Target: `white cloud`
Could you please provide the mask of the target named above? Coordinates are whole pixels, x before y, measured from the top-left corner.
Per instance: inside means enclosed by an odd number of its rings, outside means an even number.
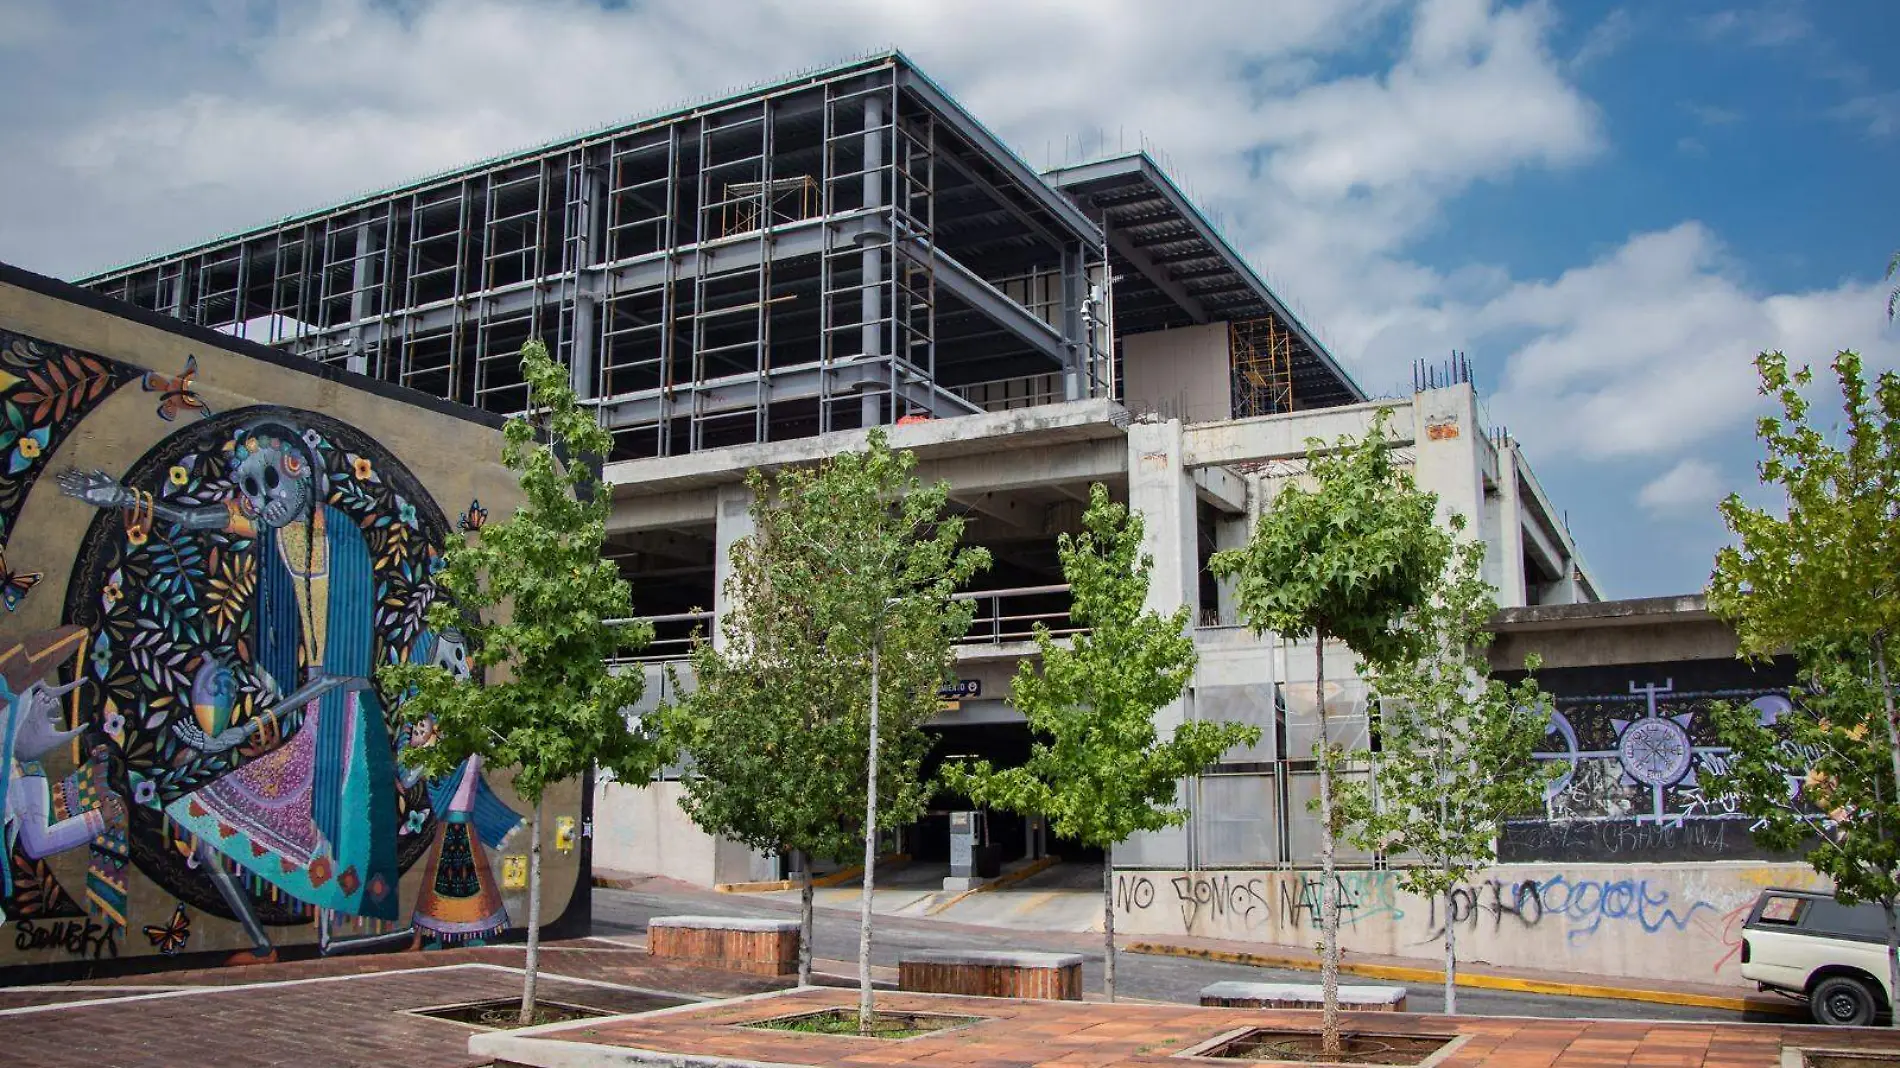
[[[43,1],[20,32],[62,48],[16,48],[0,33],[0,99],[35,100],[34,108],[0,112],[0,249],[23,267],[73,273],[176,247],[473,160],[895,43],[1035,165],[1159,139],[1178,174],[1294,308],[1374,391],[1399,383],[1410,360],[1464,347],[1502,380],[1487,407],[1544,458],[1621,459],[1650,478],[1678,476],[1684,454],[1744,425],[1756,402],[1749,358],[1766,346],[1818,361],[1839,345],[1863,346],[1877,364],[1900,362],[1884,320],[1884,291],[1868,280],[1800,293],[1763,293],[1725,256],[1718,236],[1692,220],[1650,233],[1610,234],[1600,256],[1544,279],[1523,279],[1490,262],[1419,264],[1408,249],[1440,224],[1449,199],[1529,170],[1573,169],[1607,151],[1606,124],[1570,75],[1619,48],[1634,30],[1622,8],[1592,27],[1568,59],[1551,52],[1556,6],[1539,0],[1281,0],[1266,18],[1257,1],[997,0],[809,0],[793,5],[657,0],[608,10],[584,0],[330,0],[270,9],[234,0],[179,0],[88,20]],[[1723,14],[1701,24],[1707,35],[1766,46],[1807,35],[1798,12],[1772,7]],[[1394,54],[1368,61],[1367,42],[1390,39]],[[1572,509],[1621,507],[1621,502],[1564,501]],[[1327,65],[1344,61],[1356,74],[1327,78]]]
[[[1707,460],[1692,457],[1683,459],[1665,473],[1645,485],[1637,494],[1637,503],[1655,515],[1706,515],[1712,506],[1725,495],[1726,489],[1724,480],[1717,468]]]
[[[1857,348],[1877,366],[1900,364],[1900,340],[1888,330],[1880,288],[1871,281],[1802,293],[1763,295],[1752,290],[1726,258],[1719,242],[1706,228],[1693,223],[1639,236],[1594,263],[1568,271],[1554,281],[1520,284],[1486,305],[1470,310],[1470,320],[1481,335],[1531,335],[1510,356],[1503,389],[1493,401],[1536,447],[1594,459],[1645,456],[1661,459],[1747,422],[1758,401],[1752,359],[1762,349],[1781,349],[1797,360],[1823,361],[1838,348]]]
[[[1856,96],[1833,110],[1834,117],[1862,129],[1866,136],[1875,139],[1889,138],[1900,132],[1900,90]]]
[[[1569,62],[1570,70],[1579,71],[1616,53],[1635,36],[1634,20],[1628,9],[1619,6],[1591,28]]]
[[[1738,41],[1751,47],[1769,48],[1787,45],[1806,38],[1812,33],[1812,25],[1794,5],[1785,1],[1720,11],[1697,20],[1696,25],[1703,35],[1712,40]]]

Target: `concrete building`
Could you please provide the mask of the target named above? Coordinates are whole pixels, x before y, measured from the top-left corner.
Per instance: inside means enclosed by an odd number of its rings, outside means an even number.
[[[727,549],[749,531],[744,474],[857,448],[870,426],[889,426],[893,444],[916,450],[924,477],[945,479],[996,563],[970,594],[980,609],[958,671],[976,690],[939,718],[940,756],[1026,754],[1029,733],[1005,697],[1034,621],[1064,626],[1068,601],[1054,553],[1057,533],[1075,529],[1091,483],[1102,482],[1146,517],[1156,610],[1191,606],[1203,659],[1192,688],[1165,718],[1223,717],[1261,724],[1263,741],[1183,789],[1196,817],[1187,827],[1118,847],[1117,864],[1167,869],[1302,864],[1314,851],[1309,753],[1312,653],[1247,631],[1205,564],[1214,550],[1241,544],[1279,480],[1298,477],[1307,438],[1362,432],[1383,408],[1404,464],[1488,545],[1487,571],[1508,607],[1597,600],[1595,581],[1513,440],[1485,427],[1468,377],[1454,372],[1405,398],[1370,399],[1151,159],[1140,153],[1037,174],[903,56],[891,52],[471,166],[85,279],[95,290],[300,355],[506,414],[525,403],[515,352],[530,337],[547,339],[614,434],[612,549],[661,636],[655,654],[675,656],[720,611]],[[780,861],[708,839],[687,825],[665,783],[638,791],[604,784],[597,804],[597,862],[711,883],[775,877]],[[921,857],[942,854],[944,827],[935,817],[905,831],[904,846]],[[997,824],[992,831],[1010,856],[1049,848],[1034,828]],[[1340,651],[1327,678],[1348,678],[1351,659]]]

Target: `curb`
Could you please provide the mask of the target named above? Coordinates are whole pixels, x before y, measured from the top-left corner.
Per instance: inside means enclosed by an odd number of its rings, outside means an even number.
[[[714,891],[722,893],[753,893],[797,890],[801,885],[796,879],[715,884]],[[863,871],[863,865],[853,865],[823,876],[816,877],[811,881],[814,889],[836,886],[859,878]],[[905,854],[890,854],[878,858],[877,865],[880,871],[896,869],[908,864],[911,858]]]
[[[926,909],[925,916],[935,916],[973,894],[999,889],[1013,884],[1049,868],[1060,862],[1060,857],[1044,856],[1012,872],[1002,875],[991,881],[961,892],[949,899]]]
[[[1457,987],[1572,997],[1632,1001],[1806,1017],[1806,1013],[1795,1003],[1745,997],[1703,994],[1466,972],[1457,975]],[[1190,958],[1251,966],[1317,971],[1320,963],[1303,957],[1208,949],[1153,942],[1132,942],[1120,948],[1127,953]],[[1338,969],[1343,973],[1404,982],[1442,984],[1444,972],[1434,969],[1342,961]]]

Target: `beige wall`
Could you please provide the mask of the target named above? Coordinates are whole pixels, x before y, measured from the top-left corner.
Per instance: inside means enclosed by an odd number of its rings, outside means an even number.
[[[499,462],[499,433],[484,425],[260,359],[219,343],[100,311],[30,288],[0,284],[0,415],[11,407],[31,423],[37,406],[33,376],[76,359],[117,370],[118,382],[100,388],[83,415],[59,428],[23,472],[0,460],[0,513],[6,514],[4,557],[8,570],[42,576],[13,610],[0,614],[0,648],[70,625],[86,627],[84,652],[61,659],[65,671],[133,653],[112,646],[106,631],[106,596],[135,605],[151,588],[93,589],[101,568],[134,557],[119,514],[95,523],[100,511],[59,491],[54,475],[69,469],[102,471],[121,480],[141,457],[185,449],[196,473],[221,461],[211,446],[177,444],[225,436],[265,415],[323,435],[332,456],[354,441],[378,480],[358,487],[398,495],[405,484],[417,494],[418,520],[406,522],[393,495],[363,507],[362,516],[384,513],[405,532],[363,528],[378,583],[394,559],[426,564],[426,547],[455,536],[458,517],[477,499],[499,520],[518,497],[512,476]],[[181,675],[153,686],[95,680],[62,700],[59,727],[86,727],[78,744],[59,744],[36,769],[13,760],[15,774],[39,771],[55,795],[79,782],[92,791],[55,813],[97,814],[105,836],[43,858],[70,901],[47,915],[47,899],[0,895],[11,935],[0,942],[0,968],[153,955],[158,948],[143,928],[183,920],[190,930],[179,950],[187,954],[252,948],[252,940],[224,912],[202,871],[165,863],[164,843],[180,848],[155,793],[128,797],[134,839],[146,841],[125,870],[124,927],[87,894],[88,876],[109,859],[114,823],[102,794],[139,795],[132,771],[160,774],[146,745],[194,719],[179,682],[215,653],[206,643],[244,641],[243,655],[257,657],[264,631],[205,623],[197,638],[159,636],[154,646]],[[391,923],[333,912],[335,938],[407,931],[445,822],[429,805],[426,784],[409,790],[414,817],[400,830],[404,866]],[[580,885],[579,788],[571,783],[549,792],[544,824],[544,922],[559,917]],[[207,613],[215,597],[256,607],[259,572],[269,566],[260,541],[219,543],[224,572],[209,562],[181,601]],[[504,884],[504,864],[527,853],[526,820],[486,855],[485,879],[499,893],[513,928],[526,918],[526,889]],[[166,391],[143,380],[142,371],[176,377],[190,359],[197,361],[192,393],[209,413],[179,405],[167,421],[160,410]],[[416,630],[367,622],[378,606],[364,603],[358,625],[376,633],[378,655],[407,655]],[[263,924],[273,947],[307,947],[318,938],[314,922],[286,919]],[[258,901],[278,897],[279,919],[315,909],[268,880],[256,880]],[[197,776],[174,800],[237,772],[187,753]],[[133,486],[167,500],[182,475],[161,467]],[[523,817],[528,811],[501,773],[486,776],[496,798]],[[140,545],[192,538],[161,518],[149,523]],[[279,746],[266,738],[237,763],[247,765],[291,748],[295,730]],[[213,479],[190,486],[206,496],[179,506],[221,507]],[[82,774],[81,748],[104,747],[109,762]],[[213,580],[225,574],[250,577],[228,596],[215,593]],[[113,693],[136,693],[140,708],[107,707]],[[331,475],[334,505],[356,471]],[[259,851],[255,864],[277,863],[288,878],[293,862]],[[17,790],[9,800],[17,824],[23,817]],[[446,525],[431,526],[429,499]],[[340,617],[329,624],[333,643],[344,625]],[[241,723],[247,714],[241,705],[229,722]]]
[[[1740,985],[1741,924],[1758,894],[1767,887],[1813,887],[1823,885],[1805,865],[1748,863],[1654,864],[1501,865],[1469,880],[1453,897],[1459,959],[1494,965],[1606,975]],[[1236,870],[1232,871],[1126,871],[1115,874],[1116,931],[1133,935],[1187,935],[1310,948],[1319,936],[1319,873]],[[1348,953],[1417,957],[1431,965],[1441,961],[1445,905],[1401,890],[1396,871],[1340,871],[1341,947]]]
[[[1122,336],[1125,404],[1136,413],[1152,412],[1187,423],[1217,422],[1231,419],[1230,366],[1228,327],[1225,322]]]

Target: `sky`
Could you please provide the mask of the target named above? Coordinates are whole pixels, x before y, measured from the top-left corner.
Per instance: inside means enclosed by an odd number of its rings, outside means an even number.
[[[1468,356],[1489,422],[1509,428],[1568,522],[1606,597],[1666,595],[1701,589],[1725,531],[1714,506],[1730,492],[1771,505],[1756,477],[1754,354],[1769,348],[1818,366],[1850,347],[1878,369],[1900,366],[1900,328],[1888,322],[1883,271],[1900,243],[1900,5],[1887,0],[1600,2],[1457,0],[800,0],[794,5],[708,0],[249,0],[0,0],[0,260],[68,279],[516,148],[884,48],[899,47],[1037,168],[1146,144],[1371,394],[1406,392],[1412,360]]]

